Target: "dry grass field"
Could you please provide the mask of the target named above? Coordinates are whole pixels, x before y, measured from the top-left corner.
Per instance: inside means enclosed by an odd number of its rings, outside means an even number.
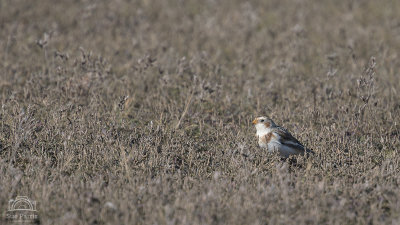
[[[102,1],[0,0],[0,224],[15,224],[6,217],[9,201],[23,195],[36,201],[39,218],[33,222],[39,224],[319,224],[400,224],[400,1],[348,0],[329,1],[309,0],[258,0],[247,2],[236,0],[182,0]],[[258,147],[252,120],[261,115],[268,115],[317,153],[309,157],[298,156],[286,161]]]

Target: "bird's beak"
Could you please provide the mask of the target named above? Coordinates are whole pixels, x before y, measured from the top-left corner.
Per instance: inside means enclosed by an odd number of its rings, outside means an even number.
[[[257,119],[256,119],[252,121],[252,124],[255,124],[253,125],[257,124],[258,120],[257,122]]]

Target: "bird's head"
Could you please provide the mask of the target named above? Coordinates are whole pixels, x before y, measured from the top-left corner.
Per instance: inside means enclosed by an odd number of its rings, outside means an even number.
[[[255,125],[258,134],[261,133],[268,133],[269,129],[276,126],[276,124],[269,118],[262,116],[263,117],[258,117],[255,119],[254,119],[252,123]]]

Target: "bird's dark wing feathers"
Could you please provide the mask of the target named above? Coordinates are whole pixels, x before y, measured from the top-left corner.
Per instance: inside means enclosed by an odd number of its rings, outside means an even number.
[[[284,128],[282,127],[277,127],[276,132],[277,133],[282,137],[281,142],[286,145],[295,149],[297,149],[303,152],[306,151],[306,152],[315,153],[311,150],[306,148],[294,137]]]

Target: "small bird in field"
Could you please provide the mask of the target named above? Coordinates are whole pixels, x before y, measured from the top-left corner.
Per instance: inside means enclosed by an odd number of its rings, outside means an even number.
[[[292,155],[297,155],[299,154],[304,155],[304,153],[315,153],[311,150],[306,148],[284,128],[278,126],[270,119],[266,117],[258,117],[252,122],[256,127],[259,146],[263,148],[267,148],[267,150],[272,152],[278,150],[281,156],[286,158]]]

